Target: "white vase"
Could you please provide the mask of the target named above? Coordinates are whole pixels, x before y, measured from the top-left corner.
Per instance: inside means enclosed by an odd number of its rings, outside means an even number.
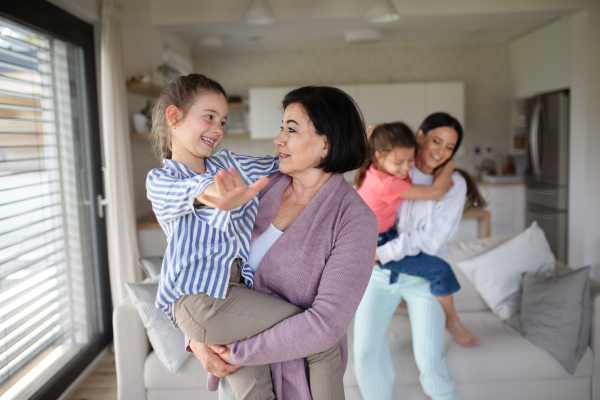
[[[146,133],[149,131],[148,126],[148,121],[147,117],[142,114],[133,114],[133,120],[134,128],[137,133]]]

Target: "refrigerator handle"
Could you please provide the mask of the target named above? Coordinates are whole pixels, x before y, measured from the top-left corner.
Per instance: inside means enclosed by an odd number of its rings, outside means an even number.
[[[532,166],[535,178],[539,180],[541,173],[541,168],[539,160],[539,150],[538,135],[541,113],[542,107],[541,102],[538,98],[533,110],[531,123],[530,126],[530,153]]]

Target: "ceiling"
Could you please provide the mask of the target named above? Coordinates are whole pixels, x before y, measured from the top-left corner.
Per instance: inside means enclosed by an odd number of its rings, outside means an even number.
[[[383,31],[383,43],[413,44],[420,43],[461,43],[506,42],[549,22],[586,7],[586,0],[393,0],[401,16],[401,20],[388,24],[376,24],[366,21],[364,15],[373,0],[269,0],[278,19],[274,24],[263,26],[253,26],[242,22],[249,0],[151,0],[153,24],[178,35],[196,48],[199,38],[217,34],[225,39],[223,50],[355,46],[344,43],[344,31],[351,29],[375,28]]]

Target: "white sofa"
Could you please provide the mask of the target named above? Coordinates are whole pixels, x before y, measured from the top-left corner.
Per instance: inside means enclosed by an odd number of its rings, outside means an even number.
[[[512,236],[504,235],[468,242],[455,242],[448,245],[448,262],[453,266],[462,288],[455,296],[455,305],[461,319],[467,328],[481,339],[481,345],[475,348],[466,349],[459,346],[446,333],[446,356],[453,370],[459,395],[463,400],[496,399],[525,400],[537,399],[552,400],[600,399],[600,364],[600,312],[600,285],[592,280],[593,312],[592,330],[589,348],[580,362],[574,375],[569,375],[560,364],[545,351],[530,342],[513,329],[501,322],[489,309],[464,275],[456,267],[456,262],[484,253]],[[158,360],[151,350],[140,318],[133,304],[127,299],[115,309],[113,318],[119,400],[166,400],[171,399],[192,400],[217,399],[216,393],[206,392],[206,373],[194,357],[190,357],[175,377]],[[418,373],[412,352],[411,336],[408,316],[404,310],[399,310],[393,318],[388,331],[388,338],[396,371],[394,399],[413,400],[427,399],[419,384]],[[354,367],[351,351],[349,364],[344,379],[347,400],[362,400],[354,375]],[[557,272],[567,272],[567,266],[557,262]],[[352,349],[352,326],[349,331],[350,349]]]

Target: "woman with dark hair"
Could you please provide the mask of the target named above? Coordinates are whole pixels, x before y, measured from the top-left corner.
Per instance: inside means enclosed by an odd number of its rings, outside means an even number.
[[[288,92],[283,101],[284,114],[282,130],[274,142],[279,148],[280,172],[270,175],[270,183],[259,193],[259,203],[250,246],[250,264],[256,264],[253,289],[289,302],[305,311],[282,321],[271,328],[248,339],[235,342],[228,346],[208,346],[192,341],[190,347],[208,372],[215,375],[209,377],[209,390],[215,390],[218,381],[215,377],[224,377],[241,366],[270,364],[276,397],[280,399],[312,399],[304,358],[324,351],[339,343],[342,362],[317,376],[310,371],[310,386],[317,385],[329,376],[343,374],[347,363],[346,332],[369,281],[375,252],[378,227],[374,214],[357,193],[344,179],[343,173],[357,168],[364,162],[367,152],[367,139],[358,108],[352,99],[342,91],[329,87],[304,87]],[[343,399],[343,386],[339,397],[337,387],[330,397]],[[226,392],[222,389],[219,397],[226,397]],[[226,386],[222,379],[221,389]]]
[[[469,206],[482,206],[483,200],[470,177],[461,170],[452,175],[454,185],[441,200],[407,200],[399,207],[397,225],[398,237],[377,248],[376,261],[369,284],[355,316],[354,346],[355,368],[358,385],[365,400],[391,400],[395,374],[387,341],[386,332],[393,314],[403,299],[407,305],[411,324],[414,356],[420,372],[420,382],[425,393],[434,400],[458,399],[454,386],[453,374],[444,357],[444,336],[446,316],[441,304],[430,290],[430,283],[421,277],[400,273],[395,282],[391,283],[391,270],[382,269],[379,265],[424,253],[443,259],[446,255],[446,244],[457,230],[465,205],[465,196]],[[415,163],[409,174],[414,184],[431,185],[435,171],[444,165],[454,156],[462,141],[463,129],[456,119],[445,113],[436,113],[426,117],[417,134],[418,150]]]

